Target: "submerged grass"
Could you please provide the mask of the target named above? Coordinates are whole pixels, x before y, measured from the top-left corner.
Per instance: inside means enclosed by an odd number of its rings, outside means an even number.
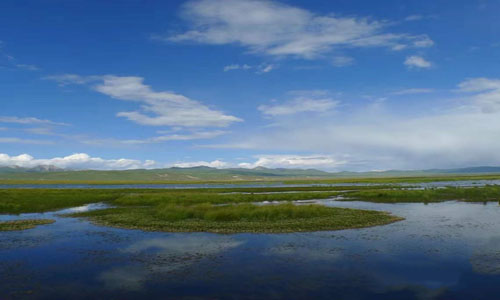
[[[34,228],[39,225],[43,225],[50,224],[55,222],[55,220],[49,219],[26,219],[24,220],[2,221],[0,221],[0,231],[10,231],[25,230]]]
[[[439,202],[451,200],[456,200],[470,202],[477,202],[500,201],[500,186],[491,186],[477,187],[455,187],[437,188],[418,190],[368,190],[352,192],[345,195],[349,197],[343,200],[359,200],[371,202],[388,203],[424,203]]]
[[[209,232],[222,233],[255,232],[280,233],[329,230],[334,230],[382,225],[397,221],[402,219],[384,212],[328,207],[317,205],[304,205],[298,206],[291,204],[286,204],[263,206],[248,204],[221,206],[215,206],[211,204],[200,204],[189,206],[184,206],[172,204],[166,204],[155,207],[124,207],[72,214],[71,216],[82,217],[88,217],[97,224],[116,227],[152,231],[185,232]]]

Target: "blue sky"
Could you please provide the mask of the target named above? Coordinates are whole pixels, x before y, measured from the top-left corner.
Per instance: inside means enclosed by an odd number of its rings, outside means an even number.
[[[319,0],[297,1],[222,0],[164,1],[24,1],[4,0],[0,5],[0,165],[33,166],[46,163],[68,168],[117,169],[204,165],[219,167],[272,167],[317,168],[331,171],[441,168],[500,164],[500,23],[498,16],[500,1],[335,1]]]

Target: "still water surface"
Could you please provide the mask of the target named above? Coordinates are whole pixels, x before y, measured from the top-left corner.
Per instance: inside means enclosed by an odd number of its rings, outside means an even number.
[[[284,234],[239,234],[225,235],[202,233],[167,233],[120,229],[96,226],[86,221],[73,218],[62,218],[53,213],[0,216],[0,220],[24,218],[56,218],[55,223],[24,231],[0,233],[0,299],[144,299],[148,298],[169,299],[498,299],[500,292],[500,207],[497,203],[475,204],[452,201],[432,204],[380,204],[326,200],[325,205],[384,210],[406,218],[402,222],[371,228],[325,232]],[[75,210],[98,209],[103,205],[93,204]]]

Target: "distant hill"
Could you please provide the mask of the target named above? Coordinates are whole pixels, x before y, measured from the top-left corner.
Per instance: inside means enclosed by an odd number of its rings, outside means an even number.
[[[285,178],[289,177],[306,178],[315,178],[328,177],[333,174],[326,172],[313,169],[271,169],[260,167],[252,169],[237,168],[225,169],[219,169],[199,166],[201,167],[181,168],[175,167],[163,169],[157,169],[147,170],[143,169],[102,171],[98,170],[65,170],[49,168],[36,168],[0,167],[0,179],[19,180],[48,180],[65,181],[69,180],[80,181],[179,181],[234,180],[255,180],[261,178]]]
[[[129,181],[152,182],[199,181],[234,181],[286,179],[300,178],[305,179],[309,178],[320,179],[375,177],[394,177],[421,176],[463,174],[461,175],[482,174],[500,174],[500,167],[487,166],[452,169],[406,170],[394,170],[375,172],[327,172],[314,169],[294,169],[257,167],[252,169],[238,168],[218,169],[204,166],[185,168],[176,167],[159,169],[111,170],[107,171],[97,170],[67,170],[45,165],[32,168],[12,167],[0,167],[0,180],[58,181]]]

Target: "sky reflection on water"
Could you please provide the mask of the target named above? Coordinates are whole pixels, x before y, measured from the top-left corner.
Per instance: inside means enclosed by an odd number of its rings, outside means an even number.
[[[251,299],[275,298],[298,299],[308,298],[345,299],[496,299],[500,288],[500,208],[498,203],[478,204],[455,202],[424,204],[378,204],[362,202],[323,201],[326,205],[385,210],[406,218],[406,221],[371,228],[325,232],[285,234],[245,234],[223,235],[203,233],[163,233],[100,227],[78,219],[58,217],[55,213],[20,215],[21,218],[41,216],[56,218],[56,223],[25,231],[0,233],[0,299],[22,298],[37,299],[78,298],[108,298],[133,299],[146,297],[180,299],[184,298]],[[77,210],[100,208],[96,205]]]

